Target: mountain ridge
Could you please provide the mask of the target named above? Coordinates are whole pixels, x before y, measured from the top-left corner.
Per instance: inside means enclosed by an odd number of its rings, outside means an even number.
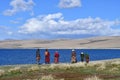
[[[43,40],[37,39],[33,40],[35,39],[27,40],[4,40],[0,41],[0,48],[53,48],[53,49],[57,48],[60,49],[58,48],[63,49],[71,49],[75,48],[78,49],[82,48],[84,49],[88,48],[91,49],[95,49],[99,48],[97,49],[110,48],[118,48],[119,50],[120,46],[120,36],[105,36],[103,37],[93,37],[89,38],[75,39],[64,39],[48,40]]]

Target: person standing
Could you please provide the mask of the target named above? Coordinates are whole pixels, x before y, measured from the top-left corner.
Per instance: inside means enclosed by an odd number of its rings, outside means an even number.
[[[74,49],[72,50],[71,59],[71,63],[76,63],[77,61],[76,57],[76,53]]]
[[[59,54],[57,50],[54,55],[54,62],[57,63],[59,62]]]
[[[85,54],[86,63],[89,63],[90,57],[89,59],[89,54]]]
[[[81,62],[84,62],[84,53],[82,51],[80,55],[81,57]]]
[[[48,64],[50,63],[50,54],[47,48],[45,51],[45,63]]]
[[[36,61],[38,65],[40,61],[40,51],[41,50],[37,49],[36,54]]]

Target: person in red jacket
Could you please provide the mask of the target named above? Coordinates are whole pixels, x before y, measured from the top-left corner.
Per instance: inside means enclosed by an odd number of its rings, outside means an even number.
[[[59,54],[57,50],[54,55],[54,62],[57,63],[59,62]]]
[[[50,54],[47,48],[45,51],[45,63],[48,64],[50,63]]]

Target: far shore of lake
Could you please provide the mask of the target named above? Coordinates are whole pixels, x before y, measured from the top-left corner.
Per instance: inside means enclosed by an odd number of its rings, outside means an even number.
[[[36,40],[37,39],[33,40],[35,39],[31,40],[6,40],[0,41],[0,49],[34,49],[39,48],[44,49],[48,48],[49,49],[74,49],[72,48],[77,49],[120,49],[120,36],[104,36],[102,37],[93,37],[89,38],[73,39],[63,39],[47,40],[38,39]]]

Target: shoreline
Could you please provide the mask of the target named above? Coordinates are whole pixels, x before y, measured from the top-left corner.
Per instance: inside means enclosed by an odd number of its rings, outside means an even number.
[[[99,60],[90,61],[88,64],[92,63],[96,62],[94,63],[101,62],[107,62],[120,61],[120,58],[116,58],[112,59]],[[7,66],[12,67],[15,66],[13,67],[18,66],[27,66],[38,65],[36,64],[15,64],[11,65],[0,65],[0,67],[6,67]],[[71,64],[72,66],[72,63],[68,62],[69,63],[57,63],[59,64],[52,63],[48,64],[42,63],[44,64],[39,64],[39,66],[52,65],[57,65],[62,64],[60,65],[65,64]],[[73,64],[81,63],[83,62],[80,61],[76,63]],[[85,61],[83,63],[87,63]]]
[[[120,48],[38,48],[41,49],[59,49],[57,50],[62,49],[120,49]],[[0,48],[0,50],[3,49],[39,49],[37,48]]]

